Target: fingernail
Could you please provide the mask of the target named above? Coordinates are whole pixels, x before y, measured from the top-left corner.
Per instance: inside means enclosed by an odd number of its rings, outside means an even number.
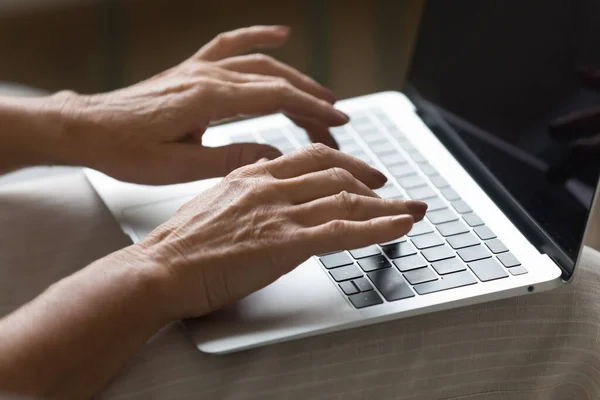
[[[372,171],[373,171],[373,175],[377,181],[379,184],[380,182],[380,186],[383,186],[388,180],[388,179],[383,173],[378,170],[373,168]]]
[[[331,104],[333,105],[334,104],[337,102],[337,98],[334,93],[330,90],[326,88],[324,88],[326,95],[328,99],[327,101]]]
[[[339,121],[344,123],[344,124],[348,123],[350,119],[348,115],[338,110],[335,110],[336,114],[339,119]]]
[[[422,219],[424,216],[426,212],[428,207],[426,203],[420,201],[408,200],[406,202],[405,200],[405,205],[408,210],[415,218],[416,219]]]

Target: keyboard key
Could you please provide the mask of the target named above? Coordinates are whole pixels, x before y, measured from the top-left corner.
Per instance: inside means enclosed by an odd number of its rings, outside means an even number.
[[[472,212],[463,215],[463,219],[470,225],[468,226],[474,227],[483,225],[484,223],[478,215]]]
[[[502,263],[505,267],[510,268],[515,267],[521,265],[521,264],[515,256],[511,253],[502,253],[504,254],[499,254],[497,257]]]
[[[398,179],[398,178],[411,175],[415,175],[416,171],[413,167],[408,164],[404,164],[395,166],[388,168],[390,173],[396,178]]]
[[[406,152],[411,153],[417,151],[417,150],[412,143],[406,141],[402,143],[402,147]]]
[[[415,295],[414,294],[400,273],[394,269],[387,269],[383,270],[375,271],[368,274],[369,278],[385,298],[387,301],[393,301],[411,297]]]
[[[389,241],[390,242],[381,243],[380,246],[385,247],[383,246],[389,245],[394,243],[398,243],[407,241],[407,239],[406,237],[402,237]]]
[[[453,221],[455,222],[446,223],[438,225],[436,227],[440,233],[445,237],[456,235],[464,233],[469,232],[469,228],[465,224],[460,221]]]
[[[391,154],[390,154],[380,157],[380,162],[388,168],[398,165],[407,163],[406,162],[406,161],[401,155],[396,152],[397,153]]]
[[[362,132],[359,131],[359,133],[362,138],[367,144],[371,145],[386,140],[384,136],[375,128],[374,127],[370,127],[367,129],[362,130]]]
[[[324,255],[319,257],[324,266],[328,269],[334,268],[346,265],[352,264],[353,260],[344,252],[335,253]]]
[[[346,295],[350,295],[358,293],[359,291],[352,281],[347,281],[339,284],[339,285],[342,290]]]
[[[379,255],[361,259],[358,262],[359,266],[366,272],[384,268],[388,268],[392,266],[387,259],[381,255]]]
[[[427,233],[433,232],[433,227],[425,221],[423,220],[413,224],[411,231],[406,235],[410,237],[416,236]]]
[[[431,212],[427,212],[427,219],[435,225],[444,223],[457,220],[458,216],[454,212],[449,209],[445,209]]]
[[[509,271],[513,276],[516,276],[526,274],[528,271],[522,266],[515,266],[517,267],[510,268]]]
[[[496,260],[492,258],[480,260],[479,261],[469,262],[468,265],[470,268],[480,280],[484,282],[508,277],[508,274]]]
[[[443,275],[461,271],[464,271],[466,268],[465,264],[458,258],[454,257],[454,258],[444,260],[432,263],[433,268],[435,269],[438,274]]]
[[[339,147],[340,151],[341,151],[348,154],[353,155],[363,151],[363,150],[357,142],[347,142],[349,143],[340,144]]]
[[[232,143],[248,143],[255,142],[256,140],[253,136],[252,134],[241,134],[230,137]]]
[[[428,212],[442,209],[447,208],[447,207],[446,203],[438,196],[422,200],[428,205],[428,209],[427,210]]]
[[[368,155],[366,155],[368,154],[361,149],[360,150],[354,153],[347,153],[350,155],[366,162],[371,159]]]
[[[432,176],[430,179],[434,185],[435,187],[440,188],[448,187],[449,185],[449,183],[442,177],[438,175],[439,176]]]
[[[420,164],[419,165],[420,169],[428,176],[433,176],[438,175],[438,173],[436,169],[427,162],[425,162]]]
[[[403,177],[398,179],[398,184],[405,189],[410,189],[418,187],[426,186],[427,182],[422,178],[420,176],[414,175],[415,176],[411,176]]]
[[[281,138],[286,138],[285,134],[282,130],[278,129],[267,129],[269,130],[264,130],[259,132],[260,135],[262,139],[269,143],[273,143],[279,140],[281,140]]]
[[[419,152],[417,151],[413,151],[415,152],[410,153],[411,158],[417,163],[423,163],[427,162],[426,158]]]
[[[362,248],[353,250],[350,251],[351,255],[356,259],[358,259],[367,257],[380,254],[380,251],[377,246],[374,245]]]
[[[445,238],[448,242],[454,249],[458,249],[475,245],[480,244],[480,240],[476,236],[471,233],[465,233]]]
[[[400,258],[393,260],[394,265],[402,272],[410,271],[411,270],[425,267],[429,264],[425,261],[421,255],[416,254],[409,256]]]
[[[491,257],[490,253],[485,247],[481,245],[476,245],[478,246],[473,246],[462,249],[457,250],[458,255],[466,262],[470,262],[487,258]]]
[[[423,249],[438,246],[444,244],[444,240],[438,235],[434,233],[417,236],[411,239],[413,243],[418,249]]]
[[[373,290],[373,286],[371,284],[366,278],[363,277],[352,281],[359,291],[363,292],[367,292],[368,291]]]
[[[433,197],[437,196],[436,195],[432,188],[428,187],[423,187],[419,188],[411,189],[407,190],[408,195],[413,199],[417,200],[421,200]]]
[[[464,201],[462,200],[452,201],[452,205],[457,212],[461,214],[463,214],[472,212],[472,211],[471,207]]]
[[[371,130],[374,126],[373,122],[370,119],[366,114],[360,114],[356,115],[353,115],[350,120],[350,124],[355,130],[360,131],[366,131]]]
[[[413,285],[431,281],[437,280],[437,275],[429,268],[421,268],[404,273],[404,276],[409,283]]]
[[[384,246],[383,249],[384,252],[389,258],[393,259],[407,256],[412,255],[417,253],[417,252],[413,245],[406,241],[404,242],[396,243]]]
[[[454,288],[475,284],[478,282],[474,278],[468,271],[464,271],[447,275],[438,280],[413,286],[418,294],[422,295]]]
[[[355,279],[363,276],[362,272],[358,268],[353,265],[347,265],[349,266],[340,267],[329,270],[330,273],[336,282],[341,282],[343,281]]]
[[[348,297],[351,302],[354,306],[354,307],[358,309],[383,303],[383,301],[377,292],[373,291],[368,291],[370,292],[366,292],[352,295]]]
[[[460,197],[456,191],[453,190],[455,189],[449,188],[444,188],[446,189],[441,189],[441,191],[443,195],[447,200],[451,201],[460,200]]]
[[[374,191],[382,198],[387,199],[394,197],[398,197],[398,196],[402,197],[402,193],[399,189],[392,185],[388,184],[388,185]]]
[[[387,154],[397,154],[397,151],[388,140],[387,140],[375,143],[370,146],[371,151],[377,155],[379,157],[383,156]]]
[[[433,262],[454,257],[455,257],[455,253],[447,246],[446,245],[442,246],[439,246],[422,250],[423,255],[429,262]]]
[[[491,239],[496,238],[496,236],[490,228],[486,226],[481,226],[474,228],[474,232],[483,240],[487,240]]]
[[[508,251],[508,249],[503,243],[503,242],[498,239],[493,239],[485,242],[486,245],[494,254],[506,252]]]

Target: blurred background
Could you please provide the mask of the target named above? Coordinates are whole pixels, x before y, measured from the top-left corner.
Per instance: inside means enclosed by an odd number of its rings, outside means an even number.
[[[335,90],[341,98],[386,89],[401,88],[407,72],[415,36],[423,8],[424,0],[126,0],[0,0],[0,81],[17,83],[52,91],[68,89],[86,93],[110,90],[142,80],[185,59],[219,32],[256,24],[285,24],[292,27],[292,35],[288,44],[270,54],[310,75]]]

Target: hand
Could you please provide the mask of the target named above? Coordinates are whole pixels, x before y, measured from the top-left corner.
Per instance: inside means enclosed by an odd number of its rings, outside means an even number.
[[[566,147],[562,160],[548,170],[548,178],[551,182],[560,183],[573,176],[580,175],[582,179],[595,186],[600,168],[600,107],[596,106],[561,117],[551,123],[549,130],[554,138],[564,143]],[[577,72],[579,78],[583,85],[593,90],[600,91],[600,71],[588,68],[580,68]]]
[[[413,222],[423,219],[427,205],[419,201],[381,200],[371,189],[385,184],[385,176],[361,161],[322,145],[314,145],[291,155],[241,168],[233,172],[212,189],[183,206],[170,220],[156,229],[143,241],[136,246],[166,278],[168,289],[165,297],[169,299],[168,312],[173,319],[201,316],[216,310],[270,284],[313,255],[337,250],[358,248],[395,239],[404,235],[411,229]]]
[[[298,71],[265,55],[238,55],[256,48],[267,48],[281,46],[288,38],[288,29],[280,26],[255,26],[221,34],[202,48],[188,60],[147,80],[127,88],[104,94],[84,96],[63,91],[52,97],[51,102],[60,103],[61,113],[68,122],[63,124],[67,133],[61,157],[63,163],[85,165],[99,170],[121,180],[147,184],[166,184],[222,176],[241,166],[252,163],[264,157],[272,159],[282,154],[271,146],[253,143],[241,144],[212,148],[202,146],[202,135],[211,123],[237,117],[254,116],[282,112],[299,126],[305,128],[312,140],[335,147],[335,142],[328,132],[328,127],[346,124],[348,116],[332,108],[335,98],[331,92]]]

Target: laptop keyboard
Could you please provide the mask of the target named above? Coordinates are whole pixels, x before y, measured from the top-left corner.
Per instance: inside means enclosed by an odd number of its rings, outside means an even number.
[[[335,128],[331,130],[342,151],[353,156],[386,173],[389,179],[385,186],[374,191],[383,198],[421,200],[429,205],[425,219],[415,224],[407,235],[392,242],[317,256],[323,267],[337,284],[341,292],[357,309],[428,294],[525,274],[527,270],[473,210],[381,110],[373,109],[368,112],[351,114],[350,126]],[[291,127],[260,131],[255,134],[239,135],[232,138],[234,142],[258,141],[271,144],[286,154],[311,143],[303,130]]]

